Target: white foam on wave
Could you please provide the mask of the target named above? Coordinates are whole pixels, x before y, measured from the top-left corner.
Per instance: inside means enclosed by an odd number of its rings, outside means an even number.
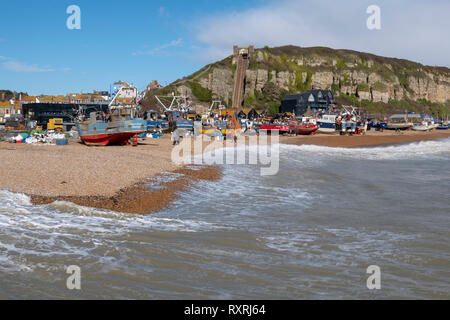
[[[101,252],[108,248],[114,248],[123,243],[127,235],[137,232],[149,233],[174,232],[184,232],[188,233],[207,232],[221,229],[220,225],[196,220],[159,217],[153,215],[141,216],[83,207],[72,203],[59,201],[49,205],[34,206],[26,195],[14,193],[7,191],[0,191],[0,245],[0,271],[19,272],[27,270],[31,272],[35,267],[35,262],[29,261],[41,257],[46,261],[56,257],[71,259],[75,257],[86,259],[97,256]]]
[[[324,157],[333,158],[337,157],[347,159],[374,160],[398,160],[409,159],[432,158],[440,159],[443,158],[448,158],[450,155],[450,139],[445,139],[443,140],[436,140],[416,142],[409,144],[395,145],[383,147],[351,148],[338,148],[322,146],[310,145],[294,146],[296,145],[281,145],[280,148],[281,154],[294,151],[295,152],[301,152],[307,155],[316,155]]]
[[[401,255],[406,255],[401,250],[402,246],[402,242],[407,242],[420,238],[420,235],[415,234],[397,233],[381,230],[369,230],[350,228],[318,228],[314,229],[309,229],[271,234],[259,238],[260,241],[269,248],[282,253],[298,255],[305,257],[304,261],[314,266],[319,266],[332,264],[337,265],[355,264],[357,260],[380,259],[385,259],[395,261]]]

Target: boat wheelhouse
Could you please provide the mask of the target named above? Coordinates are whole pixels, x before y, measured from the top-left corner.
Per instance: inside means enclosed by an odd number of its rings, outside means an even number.
[[[328,115],[323,115],[318,121],[317,119],[317,123],[319,127],[318,131],[322,133],[332,133],[336,132],[336,125],[337,115],[330,115],[326,114]]]

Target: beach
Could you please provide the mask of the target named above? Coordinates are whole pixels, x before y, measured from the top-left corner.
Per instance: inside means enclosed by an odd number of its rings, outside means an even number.
[[[140,142],[138,147],[127,146],[89,147],[82,144],[78,140],[72,139],[68,146],[61,147],[53,146],[0,143],[0,163],[2,163],[2,172],[0,178],[1,189],[28,195],[34,204],[47,204],[56,201],[65,201],[84,206],[129,213],[146,214],[158,211],[171,204],[176,197],[177,193],[199,180],[218,181],[221,176],[219,167],[179,167],[170,160],[173,147],[169,137],[160,139],[148,139]],[[427,133],[409,132],[396,133],[391,131],[382,132],[369,132],[364,136],[344,136],[319,134],[314,136],[280,137],[280,143],[290,145],[313,145],[352,148],[400,144],[446,138],[450,136],[450,132],[436,131]],[[147,187],[153,180],[160,181],[157,190]],[[169,173],[177,177],[165,182],[164,177]]]
[[[279,170],[276,175],[262,176],[259,165],[221,165],[217,167],[194,167],[189,165],[141,179],[115,182],[115,187],[126,187],[113,196],[57,197],[41,198],[0,190],[0,276],[2,283],[0,298],[57,299],[259,299],[264,300],[291,299],[449,299],[448,271],[450,234],[448,228],[449,201],[447,197],[450,181],[442,176],[450,170],[450,138],[367,148],[333,148],[308,144],[321,137],[282,137],[290,141],[306,141],[302,146],[283,144],[279,146]],[[140,168],[150,167],[158,154],[152,150],[172,149],[169,140],[146,140],[138,148],[122,147],[90,148],[76,145],[77,159],[90,159],[88,154],[110,153]],[[46,147],[38,151],[32,146],[17,146],[25,159],[31,153],[55,154],[44,158],[53,161],[63,158],[65,147]],[[66,290],[66,267],[72,265],[82,267],[82,290]],[[367,289],[367,267],[378,265],[382,271],[382,290],[375,292]],[[14,151],[3,150],[15,145],[1,145],[2,163],[14,161]],[[30,179],[36,173],[27,171],[30,167],[19,168],[21,175]],[[35,190],[50,187],[46,180],[35,182]],[[78,183],[92,184],[87,173]],[[49,163],[35,167],[44,171]],[[160,170],[172,169],[161,164]],[[342,141],[357,137],[343,137]],[[91,173],[94,181],[99,176]],[[108,163],[116,164],[120,159]]]

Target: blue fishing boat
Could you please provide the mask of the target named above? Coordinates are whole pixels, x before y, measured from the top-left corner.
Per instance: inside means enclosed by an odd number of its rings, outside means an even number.
[[[449,125],[448,118],[447,116],[447,121],[445,122],[442,121],[438,127],[436,128],[439,130],[447,130],[449,129]]]
[[[177,128],[179,129],[183,129],[193,131],[194,129],[194,122],[189,120],[178,120],[176,123]]]
[[[81,140],[87,145],[105,146],[114,144],[119,145],[124,145],[129,143],[130,139],[142,133],[147,132],[148,125],[146,120],[141,119],[134,116],[137,108],[135,104],[125,105],[121,105],[113,108],[113,104],[120,95],[123,88],[130,90],[135,91],[137,96],[137,88],[125,84],[123,87],[121,87],[108,107],[108,112],[104,113],[103,111],[91,113],[89,119],[80,119],[77,123],[77,127]]]
[[[337,115],[323,115],[321,119],[317,120],[317,124],[319,127],[318,131],[322,133],[332,133],[336,132],[336,121]]]

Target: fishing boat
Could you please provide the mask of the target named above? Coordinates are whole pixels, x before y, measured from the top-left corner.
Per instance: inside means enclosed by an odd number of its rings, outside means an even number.
[[[437,126],[437,130],[448,130],[449,128],[449,124],[448,117],[447,115],[447,120],[445,123],[442,119],[442,121],[438,127]]]
[[[137,98],[137,88],[124,84],[118,91],[112,100],[108,107],[108,114],[101,111],[95,112],[91,112],[89,119],[84,119],[83,111],[80,114],[81,119],[77,120],[77,127],[80,138],[84,144],[91,146],[124,145],[129,144],[131,138],[136,137],[140,134],[147,132],[147,121],[136,117],[137,108],[135,102],[136,100],[127,105],[113,106],[114,103],[123,91],[131,91],[136,93],[135,97]]]
[[[353,120],[345,120],[341,122],[340,127],[340,135],[344,135],[348,134],[352,135],[356,133],[357,131],[357,122]]]
[[[416,123],[412,128],[412,130],[416,131],[420,131],[424,132],[433,130],[435,127],[434,123],[430,123],[426,121],[425,121],[421,123]]]
[[[80,137],[84,144],[91,146],[124,145],[128,144],[131,138],[142,133],[147,132],[147,124],[145,120],[128,118],[114,120],[109,122],[104,116],[98,113],[92,113],[89,120],[77,123],[77,126]]]
[[[296,118],[298,119],[295,121],[290,121],[289,124],[289,131],[291,134],[302,135],[311,135],[316,133],[319,128],[317,124],[316,125],[315,120],[309,117],[304,117],[300,118]]]
[[[182,129],[190,131],[193,131],[194,129],[194,121],[186,120],[178,120],[176,123],[176,125],[178,129]]]
[[[150,110],[145,113],[144,118],[147,122],[147,129],[149,133],[152,133],[161,132],[169,128],[169,124],[168,121],[164,120],[162,116],[159,112],[152,110]]]
[[[388,121],[387,129],[394,130],[407,130],[413,127],[414,123],[410,121],[409,120],[408,115],[404,115],[398,114],[399,115],[394,115],[389,118],[389,123]]]
[[[176,124],[176,128],[185,131],[194,132],[194,121],[197,116],[195,112],[192,108],[186,96],[178,96],[173,95],[169,96],[154,96],[163,110],[168,122]],[[170,125],[166,126],[170,129]],[[163,130],[167,128],[162,127]]]
[[[437,130],[448,130],[449,128],[449,124],[448,119],[447,117],[447,122],[444,122],[442,121],[437,128]]]
[[[337,115],[323,115],[321,119],[317,120],[318,127],[318,132],[323,133],[332,133],[336,132],[336,123]]]
[[[388,125],[387,122],[386,122],[373,121],[368,124],[368,130],[374,129],[378,131],[382,131],[387,128]]]
[[[278,134],[284,134],[290,132],[290,128],[289,125],[279,124],[263,124],[259,126],[259,130],[268,131],[268,132],[277,131],[280,133]]]
[[[357,110],[353,107],[347,107],[343,106],[343,110],[337,119],[337,128],[341,136],[342,135],[347,135],[345,134],[353,135],[357,133],[357,129],[358,115]]]

